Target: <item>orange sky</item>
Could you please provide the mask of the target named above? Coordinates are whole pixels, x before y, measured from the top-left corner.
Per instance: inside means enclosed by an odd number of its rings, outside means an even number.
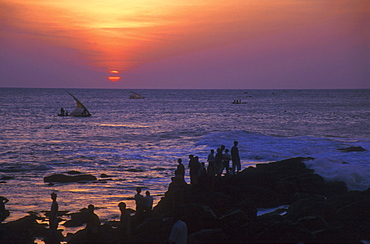
[[[159,80],[164,88],[175,88],[177,84],[186,81],[163,81],[163,76],[152,76],[170,69],[173,77],[186,71],[193,74],[191,78],[198,77],[194,72],[198,72],[202,81],[214,78],[210,75],[204,76],[201,70],[194,70],[193,64],[199,61],[199,54],[204,60],[208,74],[212,68],[208,66],[216,59],[225,60],[225,64],[212,67],[216,70],[234,65],[238,67],[237,72],[240,80],[234,88],[251,85],[245,82],[249,76],[264,80],[280,74],[282,67],[288,70],[280,75],[289,75],[288,68],[275,64],[276,55],[285,55],[287,65],[302,65],[293,67],[292,72],[304,72],[305,67],[311,67],[312,71],[321,72],[329,69],[313,69],[316,63],[319,67],[322,59],[333,61],[332,69],[341,65],[348,68],[348,78],[354,75],[359,87],[367,83],[368,74],[360,76],[351,64],[339,64],[338,59],[352,58],[365,68],[370,54],[362,54],[369,46],[369,21],[370,7],[367,0],[330,0],[326,1],[306,0],[256,0],[252,1],[242,0],[222,1],[218,0],[196,1],[142,0],[144,1],[92,0],[88,2],[80,0],[0,0],[0,40],[2,54],[1,61],[12,59],[15,66],[7,65],[8,77],[21,85],[24,77],[9,73],[18,70],[32,73],[40,70],[34,63],[39,63],[47,70],[57,70],[62,75],[64,66],[66,72],[74,72],[65,78],[70,80],[66,85],[78,84],[81,77],[90,77],[87,72],[99,74],[91,77],[109,77],[109,70],[118,70],[121,75],[137,81],[150,77]],[[252,66],[260,62],[257,70],[266,68],[272,75],[265,79],[266,74],[251,73],[242,70],[247,61],[245,57],[252,57],[256,62],[250,61]],[[83,82],[78,86],[104,87],[106,83],[100,80],[93,80],[88,84]],[[23,84],[44,86],[50,83],[25,80]],[[158,81],[152,80],[148,84],[140,83],[140,88],[149,88]],[[222,73],[235,72],[235,68],[225,69]],[[8,86],[6,81],[2,80],[0,86]],[[123,78],[119,87],[125,88]],[[326,55],[322,58],[322,50],[326,50]],[[349,51],[340,54],[344,48]],[[44,77],[48,77],[46,70]],[[180,88],[187,88],[182,84]],[[219,84],[215,87],[223,87]]]

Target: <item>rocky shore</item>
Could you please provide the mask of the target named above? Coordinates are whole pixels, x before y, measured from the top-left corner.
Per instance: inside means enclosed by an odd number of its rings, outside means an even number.
[[[304,161],[312,158],[293,158],[281,161],[265,164],[259,164],[255,167],[250,167],[235,175],[228,175],[202,181],[196,186],[188,185],[179,188],[175,180],[170,184],[167,192],[153,210],[142,222],[138,223],[133,215],[130,243],[168,243],[168,239],[173,223],[172,217],[175,210],[181,213],[182,217],[188,228],[188,243],[360,243],[364,240],[370,240],[370,189],[363,191],[348,191],[344,183],[340,182],[327,182],[321,177],[305,166]],[[44,239],[46,243],[57,243],[62,240],[70,244],[79,243],[86,243],[85,229],[64,237],[60,235],[58,241],[50,240],[47,225],[38,224],[36,220],[38,216],[32,214],[19,220],[2,224],[1,229],[0,243],[34,243],[34,238],[39,237]],[[111,221],[100,226],[100,234],[94,241],[98,243],[128,243],[120,241],[119,226],[118,222]],[[71,220],[64,224],[72,226],[81,225],[86,222],[83,211],[71,215]],[[274,208],[277,210],[260,216],[258,209]]]

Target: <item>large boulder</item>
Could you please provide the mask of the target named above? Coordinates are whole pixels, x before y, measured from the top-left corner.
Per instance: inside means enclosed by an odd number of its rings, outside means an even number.
[[[8,222],[9,223],[2,224],[0,231],[0,244],[23,243],[34,243],[34,236],[42,237],[47,236],[48,229],[46,225],[39,224],[36,219],[41,218],[35,214],[31,214],[17,220]]]
[[[295,221],[302,218],[309,216],[320,216],[326,220],[330,220],[334,218],[335,211],[334,207],[330,204],[326,202],[324,198],[320,196],[314,196],[316,197],[312,197],[299,200],[290,205],[287,212],[286,217],[290,219]]]
[[[181,219],[187,224],[188,228],[188,233],[190,234],[198,231],[202,229],[211,229],[217,227],[217,218],[215,214],[211,208],[207,206],[204,206],[196,203],[192,203],[190,204],[185,204],[178,207],[177,211],[181,213],[182,217]]]

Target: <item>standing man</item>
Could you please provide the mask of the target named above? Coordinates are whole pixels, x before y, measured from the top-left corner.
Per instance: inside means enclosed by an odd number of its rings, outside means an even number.
[[[237,145],[238,147],[238,141],[234,141],[234,145],[231,149],[232,168],[232,174],[235,174],[235,169],[237,169],[236,173],[237,172],[238,174],[241,169],[241,166],[239,152]]]
[[[222,160],[223,166],[226,170],[226,175],[230,174],[230,167],[229,163],[231,159],[231,155],[229,154],[229,150],[227,149],[225,149],[225,152],[222,156]]]
[[[52,202],[51,209],[49,215],[49,226],[50,230],[54,230],[53,231],[57,230],[58,226],[58,221],[57,217],[58,211],[58,204],[56,200],[57,200],[57,195],[54,191],[52,194],[51,192],[51,196]]]
[[[143,220],[144,216],[144,207],[145,209],[144,201],[144,197],[145,196],[141,195],[141,187],[137,187],[136,190],[137,194],[135,194],[134,199],[135,199],[136,207],[136,211],[135,215],[136,219],[136,224],[140,224]]]
[[[144,198],[145,213],[148,215],[150,215],[151,212],[153,207],[153,197],[151,196],[149,191],[146,191],[146,196]]]
[[[188,167],[190,168],[190,173],[189,171],[190,177],[190,181],[193,186],[198,184],[198,175],[200,167],[199,161],[198,161],[197,157],[194,157],[194,155],[189,155],[189,163]]]
[[[176,172],[175,176],[177,174],[182,176],[183,178],[185,175],[185,167],[182,163],[182,159],[180,158],[178,158],[178,163],[176,171]]]
[[[212,160],[214,163],[215,158],[214,151],[214,149],[211,149],[210,153],[208,154],[207,161],[209,164]]]

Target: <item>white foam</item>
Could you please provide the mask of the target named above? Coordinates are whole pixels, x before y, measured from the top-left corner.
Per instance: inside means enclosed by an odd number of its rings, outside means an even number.
[[[307,167],[312,169],[318,174],[322,176],[325,180],[330,181],[340,181],[345,182],[349,190],[365,190],[370,187],[370,177],[369,179],[370,171],[370,167],[365,165],[358,164],[352,163],[347,163],[327,158],[319,158],[314,160],[308,161],[306,163]]]
[[[227,132],[212,133],[205,136],[196,144],[197,146],[204,145],[208,145],[207,152],[211,149],[215,149],[221,145],[226,145],[226,148],[231,148],[233,141],[236,140],[239,142],[239,150],[242,161],[247,162],[263,162],[276,161],[296,157],[312,157],[316,159],[312,161],[307,161],[306,165],[324,178],[329,181],[342,181],[346,183],[349,190],[365,190],[370,187],[370,141],[363,140],[334,138],[320,138],[303,136],[297,137],[287,137],[271,136],[241,131],[231,131]],[[345,152],[338,150],[352,146],[360,146],[368,151],[359,152]]]

